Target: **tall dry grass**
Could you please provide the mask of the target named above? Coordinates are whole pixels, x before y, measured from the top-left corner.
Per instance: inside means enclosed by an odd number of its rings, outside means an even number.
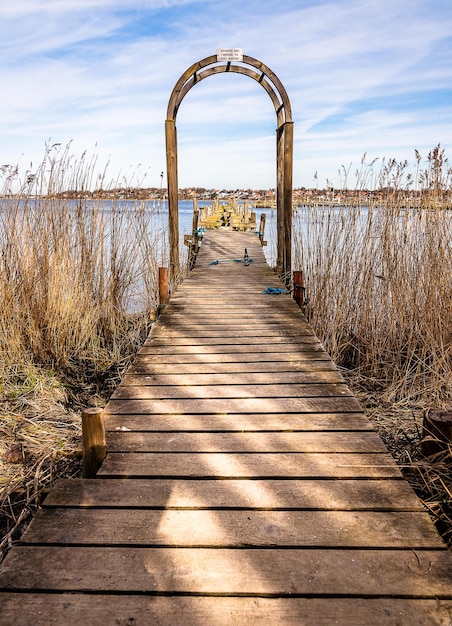
[[[150,328],[150,311],[157,306],[158,266],[163,264],[166,256],[166,235],[160,220],[146,202],[134,202],[90,200],[83,197],[86,189],[118,187],[118,181],[106,182],[106,172],[96,173],[96,159],[73,159],[69,146],[48,147],[41,165],[20,180],[17,168],[2,167],[3,187],[0,191],[0,422],[1,435],[0,454],[0,529],[9,534],[0,547],[8,545],[36,502],[38,493],[53,480],[56,468],[66,463],[69,473],[78,473],[78,461],[72,459],[80,445],[80,406],[103,404],[118,382],[121,373],[143,341]],[[66,190],[77,190],[80,197],[75,201],[63,197]]]
[[[423,410],[429,407],[452,409],[452,171],[443,150],[438,146],[428,155],[424,166],[419,153],[415,153],[414,171],[407,162],[399,163],[394,160],[368,166],[364,161],[356,173],[355,190],[335,190],[336,199],[342,198],[342,204],[329,200],[321,205],[301,207],[295,217],[295,267],[304,270],[307,296],[306,315],[328,351],[347,376],[395,457],[405,468],[408,476],[438,520],[446,540],[452,541],[452,489],[451,460],[452,446],[436,459],[423,459],[420,450]],[[378,192],[358,195],[356,191],[367,189],[370,181]]]
[[[428,167],[423,171],[416,161],[417,179],[413,178],[406,164],[390,160],[378,170],[379,178],[367,168],[357,171],[356,189],[371,180],[385,193],[361,197],[360,203],[351,206],[329,202],[321,206],[304,206],[298,210],[295,223],[295,266],[305,271],[308,299],[307,316],[337,363],[360,372],[362,377],[385,392],[388,401],[422,402],[439,406],[449,406],[452,398],[452,306],[452,253],[452,175],[444,154],[437,147],[428,157]],[[410,194],[415,183],[418,194]]]

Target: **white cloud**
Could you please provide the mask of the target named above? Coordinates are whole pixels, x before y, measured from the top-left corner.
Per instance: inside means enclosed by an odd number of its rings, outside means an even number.
[[[70,141],[82,149],[94,146],[119,169],[133,163],[145,162],[159,175],[164,166],[164,123],[168,99],[178,77],[193,63],[224,46],[243,47],[245,53],[262,60],[278,75],[289,93],[295,121],[295,185],[312,185],[312,173],[319,170],[319,180],[333,178],[343,161],[359,161],[364,150],[376,156],[412,156],[415,147],[425,153],[438,142],[452,150],[452,114],[446,102],[452,100],[451,15],[448,0],[427,3],[423,0],[343,0],[316,3],[301,0],[213,2],[132,0],[128,2],[112,0],[22,0],[4,7],[0,29],[0,81],[4,87],[0,107],[0,162],[20,160],[22,154],[31,159],[40,158],[45,140]],[[274,186],[274,142],[275,116],[271,102],[260,86],[244,77],[220,75],[197,84],[184,99],[178,115],[180,150],[180,182],[205,186]]]

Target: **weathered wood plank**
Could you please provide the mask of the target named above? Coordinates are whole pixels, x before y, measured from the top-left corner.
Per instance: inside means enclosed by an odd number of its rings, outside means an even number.
[[[154,374],[150,373],[143,375],[128,373],[123,377],[121,386],[180,386],[210,386],[221,385],[225,386],[238,385],[272,385],[279,384],[290,385],[295,383],[300,385],[334,383],[343,383],[344,379],[339,372],[330,370],[315,372],[266,372],[262,373],[250,372],[244,372],[236,377],[233,372],[223,373],[207,373],[203,374],[189,373],[184,374],[180,372],[175,374]]]
[[[105,413],[105,425],[107,431],[140,431],[149,432],[156,431],[235,432],[248,432],[261,431],[265,432],[294,431],[306,432],[311,431],[371,431],[375,429],[367,417],[361,413],[303,414],[238,414],[218,415],[189,414],[177,415],[170,414],[162,415],[118,415]]]
[[[401,474],[393,459],[386,454],[298,453],[159,453],[108,453],[98,473],[99,477],[113,477],[120,478],[156,477],[221,478],[302,478],[319,479],[332,478],[336,479],[359,478],[400,478]]]
[[[314,331],[307,321],[295,319],[286,319],[286,316],[266,316],[264,320],[251,320],[246,316],[240,315],[231,320],[218,318],[218,317],[206,314],[201,316],[196,315],[189,317],[176,314],[169,316],[162,315],[153,325],[151,333],[167,333],[175,332],[186,333],[205,332],[210,334],[223,332],[240,334],[243,333],[247,334],[255,332],[271,332],[272,330],[282,332],[288,330],[291,332],[298,331],[299,334],[308,335],[313,335]]]
[[[276,624],[287,626],[318,626],[322,624],[334,624],[338,626],[428,626],[449,625],[452,612],[452,600],[420,600],[389,598],[376,599],[354,598],[286,598],[186,596],[124,595],[117,596],[101,594],[69,593],[49,594],[6,592],[2,598],[2,619],[4,624],[19,626],[42,626],[68,624],[75,626],[104,626],[108,624],[157,624],[161,626],[213,624],[217,626],[229,626],[234,623],[243,626],[258,626]]]
[[[358,412],[362,410],[356,399],[352,397],[322,397],[318,398],[245,398],[211,399],[207,398],[175,399],[111,399],[106,406],[106,413],[129,414],[181,414],[185,413],[190,414],[202,413],[207,414],[262,413],[267,411],[269,413],[306,413],[313,412],[318,413],[323,412],[327,413],[338,412]]]
[[[290,346],[294,349],[306,347],[312,350],[320,349],[321,344],[316,336],[297,334],[293,336],[288,335],[272,336],[269,333],[262,336],[229,336],[225,337],[213,336],[180,336],[176,334],[172,336],[170,343],[165,337],[161,336],[151,337],[144,343],[144,347],[151,347],[160,348],[161,346],[166,347],[169,343],[171,347],[188,346],[193,347],[193,344],[202,349],[206,346],[211,347],[223,346],[227,347],[232,346],[254,346],[271,345],[278,346],[282,345],[286,346]]]
[[[192,315],[208,314],[212,318],[215,316],[226,318],[235,314],[244,318],[258,317],[263,317],[272,312],[274,306],[276,305],[279,311],[279,316],[286,313],[294,319],[300,319],[301,313],[297,308],[297,305],[289,298],[275,301],[274,296],[265,296],[257,302],[253,297],[253,301],[245,302],[242,300],[234,304],[221,299],[210,301],[210,298],[196,301],[190,297],[190,302],[186,297],[177,299],[174,295],[163,315],[168,315],[173,312],[188,315]]]
[[[179,305],[176,309],[171,309],[171,304],[169,304],[158,319],[153,328],[155,328],[159,325],[163,328],[169,328],[174,324],[183,327],[197,327],[202,326],[208,329],[209,327],[217,328],[224,327],[229,328],[232,326],[237,329],[264,326],[270,328],[272,325],[278,327],[282,325],[291,327],[292,326],[301,328],[307,332],[310,326],[300,311],[296,311],[280,313],[276,309],[265,311],[265,317],[248,316],[238,309],[229,311],[226,318],[221,313],[221,307],[203,309],[198,306],[190,308],[187,306],[186,312],[182,311]]]
[[[425,511],[424,507],[406,481],[400,479],[318,480],[273,480],[243,480],[137,479],[125,480],[112,478],[108,480],[90,479],[81,480],[71,479],[60,479],[44,500],[43,507],[104,507],[121,508],[204,509],[216,508],[251,509],[356,510],[385,511]]]
[[[287,384],[260,384],[252,385],[240,384],[240,377],[233,378],[230,385],[219,384],[215,385],[150,385],[120,385],[112,395],[112,399],[131,399],[135,398],[140,400],[153,399],[246,399],[268,398],[272,399],[287,398],[295,399],[302,398],[352,397],[350,389],[344,383],[325,383],[315,384],[311,383]]]
[[[181,354],[193,354],[202,355],[213,354],[217,355],[226,354],[245,354],[257,352],[261,354],[266,353],[293,353],[297,355],[308,354],[312,357],[316,352],[326,354],[321,344],[316,344],[289,343],[285,344],[262,344],[258,345],[220,344],[204,345],[200,346],[196,345],[178,345],[170,346],[167,344],[152,344],[141,347],[140,354],[174,355]],[[221,360],[220,356],[217,360]]]
[[[172,324],[171,327],[162,327],[157,324],[153,329],[149,337],[145,343],[149,343],[156,340],[171,341],[182,337],[195,339],[214,338],[223,340],[228,339],[223,343],[229,343],[231,339],[240,339],[247,343],[254,339],[256,343],[265,338],[287,338],[290,340],[301,337],[306,342],[318,342],[317,338],[309,327],[302,329],[296,325],[290,326],[259,327],[233,328],[217,327],[209,328],[204,325],[185,327],[181,327],[176,324]]]
[[[444,545],[427,513],[422,512],[292,511],[183,510],[89,509],[44,509],[39,512],[20,540],[22,544],[92,545],[202,547],[251,547],[276,546],[280,547],[379,548],[443,549]]]
[[[107,447],[110,452],[245,452],[302,452],[309,453],[316,452],[329,453],[336,452],[345,453],[354,452],[359,453],[380,452],[385,453],[386,449],[379,435],[374,432],[281,432],[261,433],[257,432],[239,433],[182,433],[134,432],[110,431],[107,435]]]
[[[313,375],[317,372],[338,372],[337,368],[331,360],[308,361],[253,361],[212,363],[207,362],[168,363],[166,358],[157,359],[151,355],[149,360],[146,356],[138,355],[126,374],[125,379],[133,375],[158,375],[207,374],[211,375],[220,374],[242,374],[269,373],[278,376],[288,372],[297,376],[303,374]]]
[[[284,594],[380,597],[387,596],[451,599],[452,560],[447,550],[413,552],[413,550],[303,549],[218,549],[190,548],[108,548],[18,546],[6,556],[0,573],[0,589],[13,590],[29,590],[134,592],[251,595],[277,595]]]
[[[169,351],[156,353],[148,348],[142,348],[139,352],[136,359],[136,363],[187,363],[212,364],[216,367],[224,363],[247,363],[252,368],[254,363],[271,363],[276,362],[287,364],[311,363],[316,362],[323,367],[323,363],[331,363],[330,358],[326,352],[322,351],[285,352],[279,350],[274,352],[261,352],[257,349],[249,352],[211,353],[204,351],[196,353],[183,352],[176,354]]]

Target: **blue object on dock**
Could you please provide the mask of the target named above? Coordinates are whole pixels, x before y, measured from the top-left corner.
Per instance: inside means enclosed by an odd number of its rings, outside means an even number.
[[[267,289],[263,290],[262,293],[267,294],[288,294],[289,292],[288,290],[281,288],[276,288],[268,286]]]

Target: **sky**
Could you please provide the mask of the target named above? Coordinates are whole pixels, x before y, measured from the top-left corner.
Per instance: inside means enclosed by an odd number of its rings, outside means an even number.
[[[97,167],[112,179],[131,186],[166,187],[165,120],[169,97],[178,78],[194,63],[217,52],[217,48],[237,48],[267,65],[281,80],[291,101],[294,125],[294,188],[334,186],[353,186],[356,171],[391,158],[415,163],[415,149],[424,158],[439,143],[449,157],[452,151],[452,0],[209,0],[0,0],[0,164],[18,165],[20,173],[36,169],[48,147],[57,144],[67,146],[76,159],[84,153],[93,156]],[[247,76],[222,73],[203,80],[186,94],[177,115],[179,187],[271,189],[276,185],[275,144],[276,117],[273,104],[261,85]]]

